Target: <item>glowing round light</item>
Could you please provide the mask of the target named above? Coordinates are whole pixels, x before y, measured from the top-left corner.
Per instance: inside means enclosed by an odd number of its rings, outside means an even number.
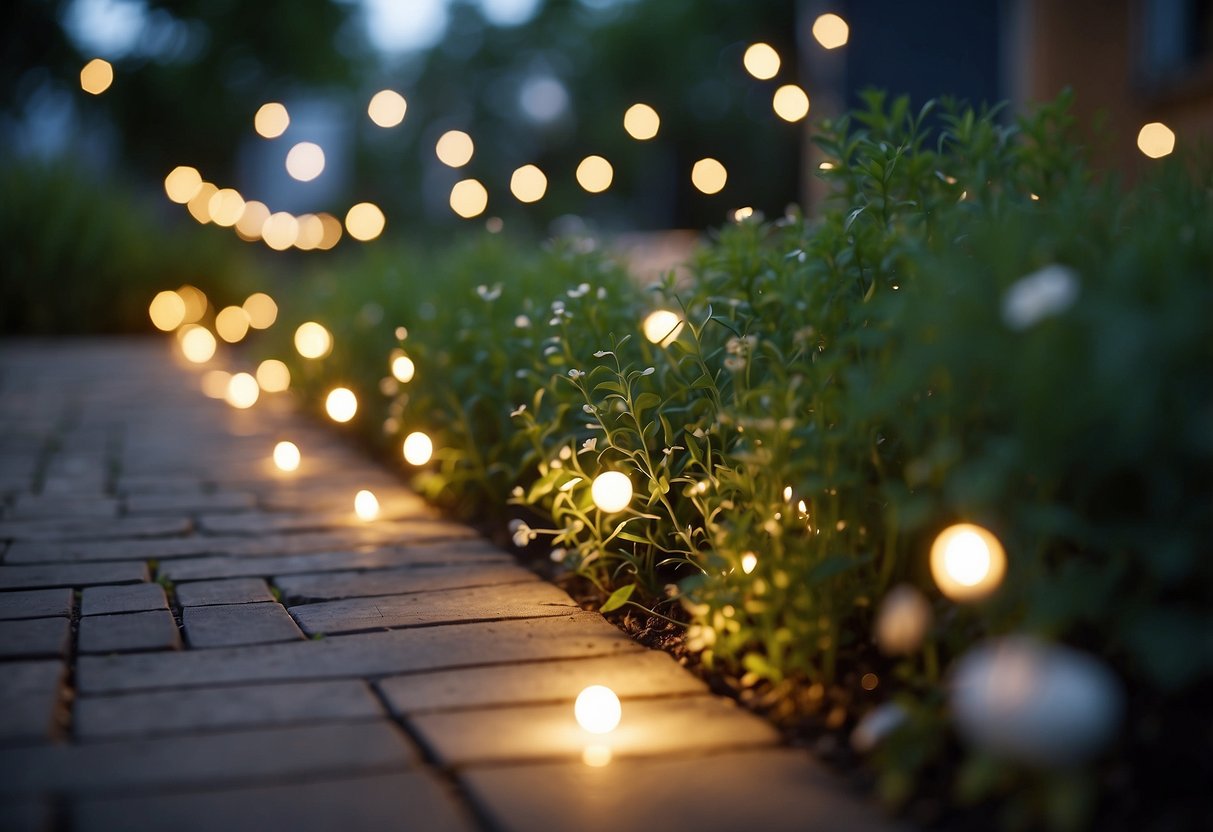
[[[80,85],[84,91],[94,95],[99,95],[107,90],[111,86],[114,76],[112,65],[106,60],[99,58],[94,58],[83,67],[80,73]]]
[[[283,104],[276,102],[269,102],[260,107],[254,117],[254,123],[255,131],[264,138],[271,139],[282,135],[290,124],[289,113]]]
[[[619,697],[609,688],[602,685],[591,685],[582,690],[577,697],[574,706],[574,715],[579,725],[588,732],[596,734],[605,734],[615,729],[621,720],[622,711]]]
[[[164,186],[166,194],[171,201],[180,204],[187,204],[201,189],[203,180],[198,170],[190,166],[177,166],[165,177]]]
[[[547,177],[537,166],[529,164],[518,168],[512,174],[510,185],[511,192],[521,203],[532,203],[541,199],[547,191]]]
[[[329,392],[325,402],[326,412],[330,418],[339,423],[349,422],[356,414],[358,406],[356,395],[349,388],[339,387]]]
[[[226,371],[215,369],[203,373],[200,384],[203,394],[209,398],[216,399],[225,399],[227,395],[231,374]]]
[[[468,219],[478,216],[487,208],[488,193],[484,186],[476,179],[465,179],[455,183],[451,190],[449,202],[451,208],[458,216]]]
[[[193,323],[199,321],[205,314],[209,304],[205,294],[197,288],[188,284],[184,284],[176,290],[185,303],[186,309],[184,323]]]
[[[779,71],[781,64],[780,56],[775,49],[768,44],[759,42],[751,45],[746,49],[743,58],[743,64],[746,70],[754,77],[761,80],[767,80],[774,77]]]
[[[222,227],[230,227],[236,225],[242,215],[245,208],[245,201],[238,191],[230,188],[216,190],[208,202],[208,213],[215,224]]]
[[[298,469],[301,461],[301,454],[298,448],[292,441],[280,441],[275,446],[273,452],[273,461],[276,467],[283,471],[292,472]]]
[[[734,221],[741,222],[753,216],[754,212],[753,208],[749,206],[745,206],[737,209],[733,212]]]
[[[298,236],[299,225],[296,217],[287,212],[275,212],[267,217],[261,229],[261,236],[267,246],[277,251],[284,251],[294,244]]]
[[[683,327],[683,321],[677,314],[668,310],[660,309],[652,312],[646,317],[642,325],[642,329],[646,339],[653,343],[667,346],[677,338]]]
[[[1161,158],[1173,153],[1176,138],[1173,131],[1161,122],[1146,123],[1140,130],[1137,139],[1137,145],[1140,151],[1149,158]]]
[[[742,569],[745,574],[752,574],[757,565],[758,559],[755,553],[751,552],[747,552],[742,555],[741,562]]]
[[[249,319],[243,308],[235,306],[228,306],[218,312],[215,319],[215,329],[218,336],[223,340],[229,343],[236,343],[243,339],[249,330]]]
[[[321,324],[309,321],[299,326],[294,335],[294,344],[296,349],[303,358],[318,359],[326,356],[331,352],[333,345],[333,340],[329,331]]]
[[[380,508],[379,501],[373,492],[364,489],[357,492],[354,502],[354,510],[359,519],[365,521],[369,521],[374,519],[378,516]]]
[[[377,238],[382,232],[385,226],[385,218],[383,213],[377,205],[369,202],[361,202],[352,206],[346,214],[345,223],[346,230],[353,239],[365,242]]]
[[[264,392],[271,393],[283,392],[290,388],[290,374],[289,369],[285,363],[276,359],[266,359],[259,364],[256,370],[256,378],[259,385]]]
[[[163,331],[171,331],[183,323],[186,315],[186,304],[181,295],[174,291],[162,291],[155,296],[149,305],[149,316],[154,326]]]
[[[256,379],[249,373],[242,372],[232,375],[229,381],[226,397],[227,402],[234,407],[240,409],[246,409],[255,404],[259,397],[260,389]]]
[[[474,153],[474,144],[471,138],[467,133],[456,130],[451,130],[444,133],[437,141],[435,151],[438,158],[443,164],[455,168],[461,167],[469,162]]]
[[[368,114],[371,120],[378,126],[384,128],[394,127],[403,122],[407,108],[407,102],[401,94],[393,90],[386,89],[378,92],[371,98],[368,107]]]
[[[285,162],[286,170],[291,177],[299,181],[306,182],[314,180],[323,172],[325,165],[325,155],[323,149],[317,144],[310,142],[299,142],[288,151]]]
[[[315,249],[323,239],[324,231],[324,225],[318,216],[309,213],[301,215],[297,218],[298,224],[298,233],[294,244],[299,250],[308,251]]]
[[[694,165],[691,176],[693,185],[702,192],[709,195],[719,193],[724,187],[727,180],[727,171],[721,163],[715,159],[709,157],[698,160]]]
[[[608,471],[598,475],[593,481],[591,489],[591,494],[594,504],[601,510],[608,513],[617,512],[627,507],[633,497],[633,487],[628,477],[620,471]]]
[[[319,243],[316,247],[320,250],[330,250],[338,243],[343,233],[343,227],[341,221],[327,212],[322,212],[317,215],[323,227],[323,234]]]
[[[613,182],[613,167],[604,157],[594,155],[583,158],[576,170],[576,179],[580,186],[585,190],[591,193],[599,193],[608,189]]]
[[[405,460],[410,464],[416,466],[425,465],[431,459],[433,451],[433,443],[429,436],[423,432],[417,431],[409,434],[403,442],[402,451]]]
[[[209,182],[203,182],[196,193],[186,204],[191,216],[199,223],[206,224],[211,222],[209,207],[210,199],[218,190],[217,186]]]
[[[660,127],[660,117],[653,107],[644,103],[637,103],[628,108],[624,115],[623,125],[626,131],[632,138],[642,142],[656,137]]]
[[[824,49],[834,49],[845,45],[849,38],[849,27],[844,19],[834,13],[829,13],[818,16],[812,27],[812,35]]]
[[[271,326],[276,320],[278,313],[278,307],[276,303],[268,294],[258,292],[250,295],[244,302],[242,307],[248,318],[250,326],[255,329],[264,330]]]
[[[875,640],[881,651],[888,655],[905,655],[914,652],[922,643],[930,626],[932,615],[930,603],[920,591],[907,584],[899,584],[886,595],[879,608],[875,624]]]
[[[415,365],[411,358],[405,355],[401,354],[395,356],[391,362],[391,371],[393,376],[400,382],[405,383],[411,381],[415,374]]]
[[[1006,561],[1004,549],[996,537],[986,529],[973,524],[958,524],[945,529],[936,539],[931,547],[930,566],[933,578],[943,594],[956,601],[971,601],[980,599],[992,593],[1000,584],[1005,573]]]
[[[259,201],[253,200],[245,203],[244,210],[235,226],[237,234],[245,241],[251,242],[261,239],[266,220],[270,217],[270,212],[267,206]]]
[[[203,327],[197,326],[192,326],[180,336],[180,344],[182,352],[186,359],[193,363],[201,364],[210,360],[215,354],[217,347],[217,341],[210,331]]]
[[[796,122],[806,117],[810,108],[810,101],[805,91],[798,86],[790,84],[779,87],[773,95],[772,106],[776,114],[782,119],[789,122]]]

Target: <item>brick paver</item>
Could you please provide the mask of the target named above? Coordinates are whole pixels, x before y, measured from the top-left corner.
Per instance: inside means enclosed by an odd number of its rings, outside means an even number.
[[[298,414],[287,396],[266,396],[247,412],[201,396],[196,372],[171,355],[171,339],[0,343],[0,801],[0,826],[6,829],[142,830],[517,829],[617,829],[639,822],[658,829],[879,829],[884,822],[799,750],[784,748],[771,725],[710,691],[669,657],[643,648],[460,524],[451,523],[330,431]],[[571,702],[588,684],[607,684],[623,698],[624,719],[613,733],[596,739],[575,725]],[[280,438],[297,442],[305,462],[291,475],[273,469],[269,453]],[[353,495],[364,487],[376,491],[382,512],[371,522],[353,516]]]

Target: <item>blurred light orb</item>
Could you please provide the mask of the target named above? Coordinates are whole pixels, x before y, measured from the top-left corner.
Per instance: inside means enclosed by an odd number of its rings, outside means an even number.
[[[325,155],[323,149],[317,144],[310,142],[299,142],[288,151],[285,162],[286,170],[291,177],[302,182],[312,181],[323,172],[325,165]]]
[[[536,166],[531,163],[518,168],[513,172],[510,184],[511,193],[522,203],[534,203],[541,199],[546,192],[548,182],[545,174]]]
[[[361,202],[352,206],[347,213],[345,219],[345,227],[348,234],[357,241],[366,242],[376,239],[383,232],[385,225],[385,217],[381,209],[372,202]]]
[[[917,650],[921,645],[931,624],[932,612],[929,601],[920,591],[908,584],[900,584],[889,591],[880,605],[875,622],[875,638],[878,648],[887,655],[907,655]]]
[[[408,463],[415,466],[425,465],[431,459],[433,451],[433,444],[431,438],[425,433],[418,430],[407,435],[402,446],[403,456]]]
[[[667,346],[677,339],[682,330],[684,323],[679,315],[669,310],[659,309],[650,313],[642,323],[642,329],[646,339],[652,343]]]
[[[189,284],[184,284],[178,288],[177,292],[186,304],[185,323],[193,323],[199,321],[204,316],[209,304],[205,295],[201,290]]]
[[[203,181],[195,194],[186,204],[188,210],[193,218],[201,224],[208,224],[211,220],[209,209],[210,199],[218,190],[217,186],[209,182]]]
[[[622,710],[619,698],[610,688],[602,685],[592,685],[583,689],[577,696],[574,706],[575,719],[584,730],[596,734],[606,734],[615,729],[621,720]]]
[[[959,733],[967,742],[998,755],[1041,766],[1067,766],[1084,761],[1100,751],[1115,734],[1123,715],[1123,690],[1115,674],[1096,658],[1065,646],[1046,644],[1026,636],[1010,636],[980,644],[958,660],[950,677],[949,704]]]
[[[297,249],[304,251],[309,251],[317,248],[323,237],[324,231],[324,225],[318,216],[309,213],[301,215],[297,218],[298,224],[298,233],[294,244]]]
[[[368,114],[373,123],[382,128],[391,128],[401,124],[405,116],[407,108],[407,102],[401,94],[392,89],[385,89],[376,93],[371,99],[368,105]]]
[[[164,186],[166,194],[171,201],[180,204],[187,204],[201,189],[203,181],[199,172],[196,168],[189,166],[177,166],[165,177]]]
[[[278,102],[268,102],[260,107],[254,117],[254,129],[261,136],[268,139],[277,138],[285,132],[290,122],[289,114],[285,106]]]
[[[245,337],[249,329],[249,317],[242,307],[234,306],[228,306],[218,312],[215,321],[216,332],[221,339],[229,343],[237,343]]]
[[[751,45],[747,48],[743,56],[743,64],[748,73],[755,78],[761,80],[767,80],[775,77],[781,67],[781,60],[777,51],[767,43],[759,42]]]
[[[350,389],[343,387],[337,387],[330,391],[326,398],[325,407],[327,415],[334,421],[340,423],[347,423],[355,416],[358,406],[356,395]]]
[[[474,142],[467,133],[457,130],[451,130],[442,134],[436,144],[435,151],[438,158],[443,164],[453,168],[461,167],[470,161],[474,152]]]
[[[156,328],[166,332],[174,330],[184,322],[187,310],[185,301],[177,292],[169,290],[157,293],[149,305],[148,313],[153,324]]]
[[[292,472],[298,469],[301,462],[301,454],[299,448],[291,441],[280,441],[275,445],[272,456],[275,466],[284,472]]]
[[[227,395],[231,376],[227,371],[215,369],[205,372],[201,378],[201,388],[204,395],[212,399],[225,399]]]
[[[596,744],[590,744],[585,747],[582,754],[582,759],[584,764],[590,767],[599,768],[609,765],[612,760],[613,753],[610,747],[606,745]]]
[[[250,373],[240,372],[231,376],[227,387],[226,401],[232,406],[238,409],[246,409],[252,407],[259,398],[260,390],[256,380]]]
[[[560,118],[568,108],[569,96],[564,84],[552,75],[539,75],[527,79],[519,89],[518,104],[524,115],[531,121],[537,124],[548,124]]]
[[[693,185],[702,193],[710,195],[720,192],[725,186],[727,179],[727,172],[724,166],[714,158],[707,157],[699,160],[693,165],[691,177]]]
[[[209,361],[215,354],[217,347],[216,339],[210,331],[203,327],[195,325],[189,328],[181,334],[180,343],[182,353],[189,362],[200,364]]]
[[[833,13],[819,15],[812,27],[812,35],[824,49],[831,50],[845,45],[849,39],[849,26],[843,18]]]
[[[217,189],[208,202],[208,213],[215,224],[222,227],[231,227],[235,225],[242,215],[245,208],[245,201],[238,191],[230,188]]]
[[[310,359],[317,359],[325,357],[331,352],[333,345],[333,339],[331,333],[322,325],[313,321],[302,323],[296,330],[294,336],[294,344],[297,351],[302,357]]]
[[[242,307],[248,318],[250,326],[254,329],[263,330],[268,328],[276,321],[278,313],[278,307],[275,301],[266,293],[258,292],[248,296],[242,305]]]
[[[283,392],[290,388],[290,371],[285,363],[276,359],[266,359],[259,363],[255,373],[258,384],[264,392],[271,393]]]
[[[109,62],[101,58],[94,58],[84,65],[80,73],[80,84],[83,91],[95,95],[99,95],[107,90],[112,84],[114,77],[113,67]]]
[[[392,358],[390,368],[395,379],[402,383],[406,383],[412,380],[415,374],[415,364],[412,359],[405,355],[399,354]]]
[[[591,496],[596,507],[605,512],[612,513],[620,511],[628,506],[633,496],[633,487],[627,475],[618,471],[608,471],[600,474],[594,478],[591,488]]]
[[[288,212],[274,212],[267,217],[262,227],[261,234],[263,240],[267,246],[276,251],[284,251],[294,244],[298,236],[299,225],[296,217]]]
[[[749,574],[753,573],[758,563],[757,555],[753,552],[747,552],[742,555],[741,562],[742,569],[745,574]]]
[[[804,119],[808,114],[810,107],[809,97],[802,88],[792,83],[778,88],[773,96],[772,105],[774,112],[782,119],[788,122],[795,122]]]
[[[991,594],[1001,583],[1006,569],[1005,551],[996,537],[984,527],[966,523],[951,526],[941,532],[932,545],[930,555],[930,566],[933,578],[942,593],[952,600],[965,602],[979,600]]]
[[[658,134],[660,126],[660,117],[654,108],[644,103],[635,103],[625,111],[623,123],[626,131],[634,140],[645,141],[652,139]]]
[[[488,193],[484,186],[476,179],[465,179],[455,183],[451,190],[449,202],[450,206],[455,213],[461,217],[467,219],[473,218],[483,213],[487,206]]]
[[[733,218],[735,222],[741,222],[753,216],[754,214],[754,207],[746,206],[736,209],[733,213]]]
[[[317,247],[320,250],[330,250],[339,242],[343,232],[343,227],[341,221],[329,213],[322,212],[317,215],[323,227],[323,235]]]
[[[264,226],[270,215],[268,207],[260,201],[253,200],[245,203],[244,210],[235,226],[238,236],[247,242],[253,242],[261,239]]]
[[[576,170],[576,179],[580,186],[589,193],[601,193],[609,188],[613,180],[613,168],[608,160],[598,155],[592,155],[584,158],[579,164]]]
[[[378,516],[380,508],[379,502],[375,494],[368,490],[363,489],[357,492],[354,501],[354,510],[359,519],[365,521],[369,521],[374,519]]]
[[[1137,137],[1137,146],[1142,153],[1150,158],[1161,158],[1171,154],[1174,150],[1176,138],[1174,132],[1166,125],[1160,122],[1151,122],[1142,126]]]

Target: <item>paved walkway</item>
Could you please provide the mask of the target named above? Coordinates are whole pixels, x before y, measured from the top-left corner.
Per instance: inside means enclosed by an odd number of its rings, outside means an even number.
[[[605,830],[876,829],[882,824],[801,751],[783,748],[768,724],[718,697],[664,654],[646,650],[461,526],[445,521],[336,434],[294,413],[283,396],[242,412],[200,395],[198,374],[176,364],[166,339],[0,343],[0,829],[416,830]],[[594,740],[574,723],[572,701],[581,687],[607,684],[623,697],[623,722],[606,740]],[[292,439],[303,452],[303,464],[295,474],[279,473],[268,460],[279,439]],[[355,519],[352,496],[364,487],[377,493],[383,511],[372,523]]]

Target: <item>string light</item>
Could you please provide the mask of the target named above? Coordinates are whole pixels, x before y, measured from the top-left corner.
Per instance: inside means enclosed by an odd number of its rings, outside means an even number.
[[[727,172],[725,168],[718,160],[709,157],[698,160],[694,165],[691,176],[693,185],[703,193],[710,195],[720,192],[725,186],[727,179]]]
[[[614,513],[627,507],[633,497],[633,487],[626,474],[616,471],[608,471],[600,474],[594,479],[591,488],[591,494],[594,504],[601,510],[608,513]]]
[[[1151,122],[1142,126],[1137,137],[1137,145],[1140,151],[1149,158],[1161,158],[1173,153],[1176,139],[1174,132],[1162,122]]]
[[[474,144],[471,138],[467,133],[456,130],[450,130],[443,134],[438,140],[435,147],[435,151],[438,158],[443,164],[453,168],[458,168],[468,164],[474,153]]]
[[[577,697],[574,706],[575,719],[582,728],[593,734],[606,734],[615,729],[621,720],[622,710],[619,698],[610,688],[602,685],[592,685],[583,689]]]
[[[301,454],[298,448],[292,441],[280,441],[275,446],[273,452],[273,460],[276,467],[285,472],[292,472],[298,469],[301,461]]]
[[[773,78],[778,72],[781,64],[781,60],[776,50],[768,44],[760,42],[751,45],[747,48],[743,56],[743,64],[746,70],[755,78],[761,80],[767,80]]]
[[[431,459],[433,451],[433,443],[429,436],[423,432],[417,431],[409,434],[403,442],[402,451],[405,460],[410,464],[416,466],[425,465]]]
[[[353,391],[344,387],[337,387],[330,391],[326,398],[325,405],[326,412],[330,418],[339,423],[346,423],[353,419],[357,411],[358,405],[357,398]]]
[[[604,157],[594,155],[583,158],[576,170],[576,178],[580,186],[589,193],[601,193],[609,188],[613,180],[613,167]]]
[[[541,199],[547,191],[547,177],[538,167],[532,164],[528,164],[518,168],[512,174],[510,185],[511,193],[522,203],[534,203]]]
[[[290,388],[290,374],[289,369],[285,363],[276,359],[267,359],[259,363],[255,374],[258,384],[264,392],[271,393],[283,392]]]
[[[287,212],[274,212],[267,217],[262,227],[261,236],[266,245],[277,251],[284,251],[294,244],[298,236],[298,221],[293,215]]]
[[[312,321],[299,325],[294,335],[294,344],[297,351],[302,357],[310,359],[318,359],[326,356],[332,351],[333,341],[330,333],[322,324]]]
[[[652,312],[647,316],[642,324],[642,329],[646,339],[653,343],[667,346],[677,339],[683,327],[684,323],[677,314],[668,310],[660,309]]]
[[[361,202],[352,206],[347,213],[345,220],[345,227],[350,236],[359,241],[366,242],[377,238],[382,232],[385,226],[385,218],[381,209],[373,203],[367,202]]]
[[[198,192],[201,188],[203,183],[202,177],[196,168],[189,166],[177,166],[165,177],[164,186],[166,194],[171,201],[180,204],[187,204]]]
[[[845,45],[849,39],[849,26],[843,18],[833,13],[819,15],[812,27],[812,35],[824,49],[831,50]]]
[[[391,89],[385,89],[376,93],[371,99],[368,105],[368,114],[373,123],[382,128],[391,128],[399,125],[404,119],[407,108],[407,102],[401,94]]]
[[[212,399],[226,399],[231,376],[229,372],[222,370],[214,369],[203,373],[200,384],[203,394]]]
[[[229,343],[236,343],[242,340],[248,332],[249,326],[249,317],[242,307],[228,306],[223,309],[216,315],[215,322],[216,332],[221,339]]]
[[[241,306],[248,317],[249,326],[255,329],[262,330],[269,328],[277,319],[278,307],[275,301],[267,294],[259,292],[249,295]]]
[[[659,131],[660,123],[660,117],[654,108],[644,103],[635,103],[625,111],[623,123],[626,131],[633,139],[640,141],[646,141],[655,137]]]
[[[174,291],[160,291],[153,299],[149,305],[149,316],[154,326],[163,331],[172,331],[184,322],[186,314],[186,304],[181,295]]]
[[[758,560],[757,555],[753,552],[747,552],[742,555],[741,562],[742,571],[746,574],[751,574],[757,566]]]
[[[254,117],[254,127],[256,132],[264,138],[272,139],[282,135],[286,130],[290,122],[289,114],[285,106],[278,102],[268,102],[260,107]]]
[[[808,114],[810,107],[810,101],[804,90],[798,86],[790,84],[779,87],[773,95],[772,106],[776,114],[782,119],[788,122],[794,122],[804,119]]]
[[[453,211],[462,218],[469,219],[480,215],[487,208],[488,193],[484,186],[477,179],[464,179],[454,184],[450,193],[449,204]]]
[[[193,363],[201,364],[210,360],[215,354],[217,347],[216,339],[209,330],[200,326],[192,325],[181,334],[180,344],[182,352],[186,359]]]
[[[415,363],[407,356],[401,353],[394,356],[391,361],[391,372],[395,379],[402,383],[406,383],[412,380],[415,374]]]
[[[325,155],[323,149],[317,144],[310,142],[299,142],[288,151],[285,162],[286,170],[291,177],[302,182],[309,182],[316,178],[323,172],[325,165]]]
[[[244,209],[235,227],[237,235],[242,239],[248,242],[253,242],[261,239],[264,226],[271,213],[265,204],[256,200],[252,200],[245,203]]]
[[[966,523],[954,525],[941,532],[932,545],[930,555],[930,566],[933,578],[943,594],[956,601],[974,601],[988,596],[1000,585],[1006,570],[1005,551],[996,537],[984,527]]]
[[[99,95],[107,90],[112,84],[114,77],[113,66],[107,61],[100,58],[94,58],[83,67],[80,73],[80,83],[82,90],[94,95]]]
[[[226,401],[232,406],[238,409],[246,409],[252,407],[259,398],[260,389],[255,378],[247,372],[241,372],[231,376],[227,387]]]
[[[380,508],[379,501],[373,492],[364,489],[357,492],[355,496],[354,505],[355,512],[359,519],[365,521],[369,521],[374,519],[378,516]]]

